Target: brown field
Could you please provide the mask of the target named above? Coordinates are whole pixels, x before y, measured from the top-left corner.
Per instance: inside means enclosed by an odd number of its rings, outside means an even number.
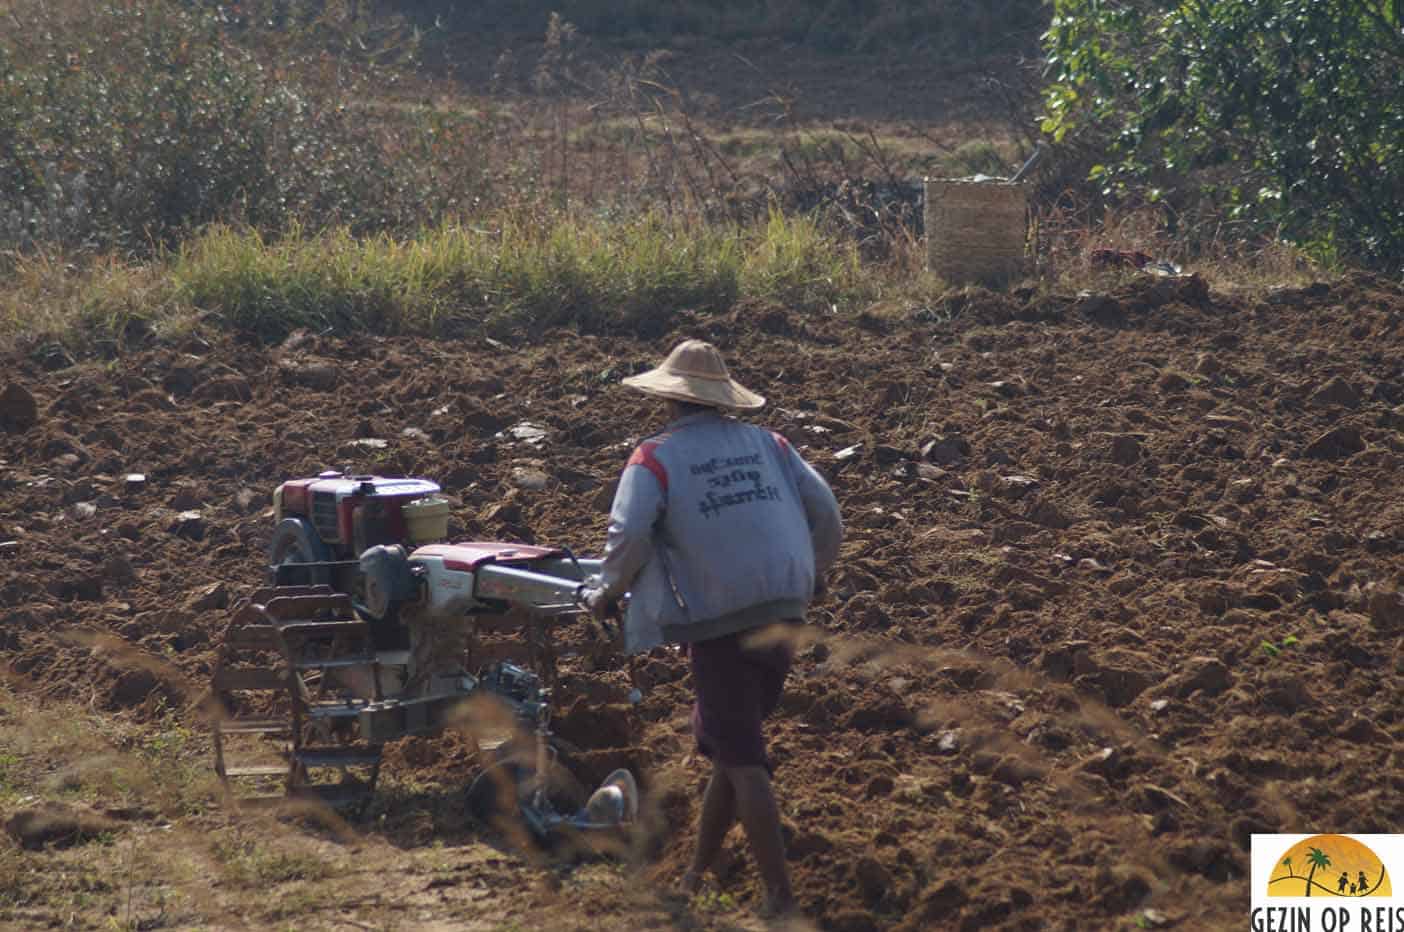
[[[686,665],[668,654],[616,660],[595,671],[568,660],[559,731],[585,747],[588,768],[633,765],[663,817],[645,857],[568,865],[518,853],[465,816],[461,791],[475,767],[469,739],[456,733],[394,745],[381,793],[364,819],[330,826],[229,814],[218,807],[198,705],[231,600],[258,583],[275,483],[331,466],[435,477],[454,498],[453,535],[548,542],[596,553],[603,535],[602,492],[657,413],[616,381],[688,334],[715,340],[743,380],[772,397],[760,420],[785,433],[832,479],[850,529],[829,593],[810,618],[824,639],[803,653],[772,732],[789,853],[806,916],[820,929],[1240,928],[1244,915],[1248,835],[1266,831],[1396,832],[1404,822],[1399,760],[1404,508],[1397,485],[1404,448],[1404,291],[1362,276],[1304,288],[1229,296],[1196,279],[1131,279],[1098,295],[960,290],[921,312],[805,317],[764,305],[687,321],[659,340],[605,339],[555,331],[533,345],[309,335],[275,348],[201,339],[132,351],[108,363],[10,355],[0,452],[0,636],[10,674],[0,696],[0,807],[7,816],[44,798],[89,807],[97,839],[75,848],[0,849],[0,920],[15,928],[749,928],[756,883],[738,834],[731,841],[718,889],[688,904],[666,895],[687,854],[704,765],[690,756]],[[523,419],[550,431],[537,447],[496,435]],[[540,467],[552,480],[543,492],[514,487],[515,467]],[[200,539],[172,533],[178,512],[200,511]],[[140,491],[124,487],[129,471],[148,475]]]

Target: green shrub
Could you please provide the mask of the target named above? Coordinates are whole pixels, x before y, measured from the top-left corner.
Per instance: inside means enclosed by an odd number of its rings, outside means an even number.
[[[200,10],[169,0],[69,4],[19,0],[10,12],[10,23],[0,36],[0,180],[6,193],[0,212],[0,246],[27,248],[35,243],[146,253],[212,221],[236,222],[279,231],[295,219],[316,226],[340,224],[357,231],[384,229],[419,219],[423,211],[416,190],[423,167],[412,159],[393,159],[362,114],[349,105],[357,89],[338,68],[342,84],[298,82],[299,62],[285,57],[264,63],[235,42],[222,10]]]
[[[1395,272],[1404,269],[1404,37],[1404,8],[1395,0],[1226,0],[1218,3],[1166,4],[1142,0],[1111,5],[1091,0],[1057,0],[1047,46],[1054,77],[1046,92],[1046,129],[1060,140],[1078,140],[1109,155],[1091,173],[1109,194],[1125,192],[1170,201],[1178,213],[1189,203],[1207,201],[1219,214],[1213,226],[1232,221],[1307,247],[1320,259],[1358,261]]]

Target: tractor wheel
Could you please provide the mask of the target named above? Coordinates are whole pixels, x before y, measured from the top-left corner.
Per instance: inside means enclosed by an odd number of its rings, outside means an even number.
[[[326,547],[310,523],[300,518],[288,517],[278,523],[269,546],[270,582],[276,585],[307,585],[330,584],[332,580],[331,570],[327,567],[310,567],[305,570],[277,573],[273,568],[289,564],[324,563],[331,559]]]

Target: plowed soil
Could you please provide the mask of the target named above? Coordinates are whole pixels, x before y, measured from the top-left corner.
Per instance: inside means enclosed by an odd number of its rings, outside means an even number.
[[[771,735],[790,858],[804,912],[821,929],[1242,928],[1250,834],[1269,831],[1396,832],[1404,829],[1401,680],[1404,664],[1404,290],[1369,277],[1250,295],[1218,294],[1198,278],[1144,278],[1079,297],[956,291],[940,307],[846,318],[800,316],[777,307],[743,306],[727,316],[686,319],[658,340],[555,332],[522,344],[298,334],[277,348],[217,338],[135,348],[108,362],[6,358],[0,426],[0,648],[21,689],[133,716],[195,707],[232,601],[259,583],[276,484],[331,468],[435,478],[453,499],[453,538],[524,540],[599,552],[613,477],[662,412],[618,379],[654,364],[678,338],[700,335],[723,348],[738,379],[771,399],[757,420],[785,433],[833,483],[848,527],[841,558],[809,620],[827,637],[802,652]],[[584,746],[585,776],[630,763],[665,816],[638,885],[535,884],[542,869],[525,860],[492,860],[494,889],[519,888],[505,916],[545,928],[732,927],[742,912],[649,911],[636,890],[668,887],[688,857],[705,763],[691,757],[686,663],[662,651],[593,668],[567,660],[559,731]],[[397,745],[386,777],[451,797],[475,769],[463,739],[452,735]],[[468,850],[483,831],[438,811],[430,822],[357,825],[405,850],[445,841]],[[754,903],[757,881],[738,831],[728,846],[714,903]],[[464,873],[412,900],[420,916],[472,928],[476,900],[451,898]]]

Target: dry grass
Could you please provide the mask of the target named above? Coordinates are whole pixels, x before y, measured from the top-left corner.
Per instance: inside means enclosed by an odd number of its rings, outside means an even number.
[[[1036,209],[1035,230],[1040,281],[1048,286],[1064,290],[1100,289],[1134,273],[1096,260],[1099,252],[1139,253],[1168,262],[1208,279],[1215,288],[1226,291],[1254,290],[1306,284],[1332,272],[1311,260],[1304,252],[1281,240],[1262,242],[1236,239],[1223,229],[1215,230],[1199,244],[1171,230],[1171,217],[1162,209],[1147,207],[1132,210],[1074,211],[1056,203]]]
[[[322,885],[347,873],[347,856],[341,844],[312,831],[265,816],[247,815],[235,818],[214,805],[218,795],[207,738],[176,713],[143,725],[119,716],[100,715],[72,702],[45,702],[0,683],[0,812],[6,815],[47,801],[109,816],[111,829],[73,847],[26,851],[8,834],[0,835],[0,926],[22,928],[58,925],[71,928],[116,929],[219,926],[228,915],[268,926],[326,908],[347,891]]]
[[[146,724],[103,714],[66,702],[45,703],[0,684],[0,719],[6,726],[0,734],[0,805],[10,808],[27,799],[51,799],[119,809],[138,807],[168,818],[207,812],[216,795],[213,775],[208,772],[209,740],[182,715],[173,711]]]

